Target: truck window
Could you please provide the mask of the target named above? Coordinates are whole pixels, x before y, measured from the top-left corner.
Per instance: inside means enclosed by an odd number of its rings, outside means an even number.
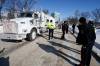
[[[20,13],[20,17],[32,17],[32,13]]]
[[[38,19],[38,14],[34,14],[34,18],[37,19]]]

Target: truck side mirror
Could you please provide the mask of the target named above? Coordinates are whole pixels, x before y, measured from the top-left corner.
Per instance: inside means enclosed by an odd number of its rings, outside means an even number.
[[[34,14],[34,18],[37,19],[38,19],[38,14]]]

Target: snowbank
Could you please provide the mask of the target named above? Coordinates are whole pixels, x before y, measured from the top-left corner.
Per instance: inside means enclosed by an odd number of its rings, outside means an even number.
[[[93,48],[93,52],[96,53],[100,58],[100,29],[96,29],[96,41],[94,42],[96,42]],[[78,30],[77,26],[75,29],[76,33],[73,35],[77,36]],[[73,27],[69,26],[69,30],[72,30],[72,28]]]

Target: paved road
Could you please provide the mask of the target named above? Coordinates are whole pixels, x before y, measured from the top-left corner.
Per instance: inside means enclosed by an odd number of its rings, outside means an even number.
[[[5,50],[3,54],[1,54],[0,62],[0,66],[74,66],[74,64],[78,64],[80,61],[80,50],[81,46],[75,44],[75,39],[70,33],[67,35],[66,36],[66,40],[60,40],[61,34],[61,32],[56,30],[54,36],[55,36],[54,39],[48,40],[47,41],[48,37],[46,32],[42,37],[38,37],[35,41],[29,42],[23,41],[25,42],[21,42],[15,43],[17,42],[13,43],[15,42],[7,42],[1,41],[0,45],[4,46],[3,45],[3,43],[6,48],[6,53]],[[91,66],[100,66],[100,59],[95,56],[95,55],[94,53],[91,61]],[[9,48],[9,52],[8,50]],[[11,49],[12,48],[14,49]]]

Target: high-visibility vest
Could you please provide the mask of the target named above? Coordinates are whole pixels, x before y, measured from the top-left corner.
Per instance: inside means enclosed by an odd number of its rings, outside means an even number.
[[[49,22],[47,24],[47,28],[50,29],[55,29],[55,25],[53,23]]]

